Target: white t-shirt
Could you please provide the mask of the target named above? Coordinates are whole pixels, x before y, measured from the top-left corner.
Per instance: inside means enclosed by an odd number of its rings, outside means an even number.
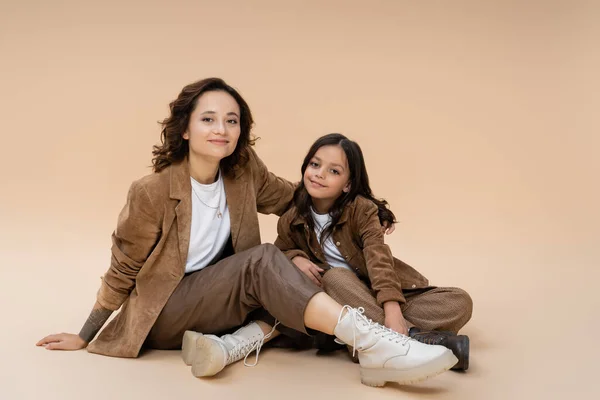
[[[214,263],[221,256],[230,235],[230,217],[227,204],[222,176],[219,172],[219,178],[212,184],[202,184],[191,177],[192,193],[192,216],[189,248],[185,271],[187,273],[199,270]]]
[[[321,243],[327,263],[332,267],[340,267],[352,270],[352,269],[346,262],[344,258],[335,244],[331,235],[325,241],[325,243]],[[321,233],[327,226],[331,224],[332,218],[329,214],[317,214],[311,207],[311,212],[315,227],[315,231],[318,241],[321,242]]]

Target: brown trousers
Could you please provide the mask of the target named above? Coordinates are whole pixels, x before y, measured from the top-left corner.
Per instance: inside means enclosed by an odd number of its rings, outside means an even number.
[[[410,326],[415,326],[423,330],[444,330],[456,333],[468,322],[471,317],[473,304],[470,296],[464,290],[457,288],[432,287],[402,290],[407,303],[401,305],[403,315]],[[364,281],[360,280],[354,272],[344,268],[331,268],[323,275],[322,283],[326,293],[339,303],[356,307],[364,307],[366,316],[379,324],[384,324],[384,310],[377,302],[373,292]]]
[[[316,286],[273,245],[265,244],[224,258],[212,265],[184,277],[166,304],[146,339],[145,346],[157,349],[181,349],[183,334],[187,329],[208,334],[221,334],[232,330],[255,318],[273,323],[273,318],[279,320],[282,325],[298,332],[307,333],[304,323],[304,312],[309,301],[316,293],[323,291]]]

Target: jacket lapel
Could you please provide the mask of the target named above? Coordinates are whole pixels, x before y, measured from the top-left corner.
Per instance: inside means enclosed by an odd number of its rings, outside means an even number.
[[[183,268],[185,268],[189,247],[191,224],[192,211],[191,202],[191,183],[187,158],[181,162],[172,165],[170,173],[170,198],[180,200],[175,208],[177,223],[178,239],[180,258]]]
[[[242,177],[244,173],[243,169],[239,169],[232,176],[223,176],[226,197],[228,208],[230,215],[230,224],[232,243],[233,247],[236,247],[239,235],[243,217],[244,209],[247,199],[247,188],[248,184],[245,177]]]

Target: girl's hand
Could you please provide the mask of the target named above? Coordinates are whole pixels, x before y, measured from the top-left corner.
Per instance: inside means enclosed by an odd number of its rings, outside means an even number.
[[[388,318],[386,315],[385,322],[385,326],[395,331],[404,335],[408,336],[408,327],[406,321],[403,316],[400,316],[400,318]]]
[[[42,339],[36,343],[36,346],[44,346],[48,350],[79,350],[84,348],[89,344],[82,339],[78,335],[66,333],[61,333],[47,336]]]
[[[395,331],[404,335],[408,335],[408,328],[407,323],[403,316],[400,305],[397,301],[388,301],[383,304],[384,309],[385,321],[385,326]]]
[[[393,224],[388,221],[384,221],[382,227],[383,232],[388,235],[392,234],[395,230],[395,224]]]
[[[320,273],[324,271],[324,270],[320,268],[306,258],[299,256],[297,256],[292,259],[292,261],[296,266],[299,269],[314,282],[317,286],[322,287],[321,281],[321,277]]]

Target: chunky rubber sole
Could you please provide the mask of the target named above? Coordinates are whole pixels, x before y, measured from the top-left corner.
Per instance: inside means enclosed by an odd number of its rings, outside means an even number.
[[[182,359],[186,365],[191,366],[196,354],[196,341],[202,334],[197,332],[191,331],[185,331],[182,342]]]
[[[214,376],[225,368],[226,364],[226,351],[220,343],[210,338],[203,335],[201,335],[196,339],[195,348],[195,354],[191,364],[191,372],[196,377],[201,377]]]
[[[438,375],[452,368],[458,361],[450,349],[437,358],[424,365],[406,370],[397,370],[386,368],[360,368],[361,382],[365,385],[375,387],[383,387],[388,382],[395,382],[402,385],[414,384]]]

